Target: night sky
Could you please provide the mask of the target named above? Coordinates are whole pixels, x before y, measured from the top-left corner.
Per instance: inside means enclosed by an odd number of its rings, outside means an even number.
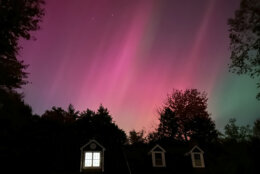
[[[216,123],[218,129],[222,130],[229,118],[237,118],[239,124],[252,124],[255,119],[260,116],[260,102],[255,99],[257,92],[256,81],[246,76],[239,76],[228,72],[229,54],[230,56],[227,19],[234,16],[234,10],[239,8],[239,0],[91,0],[46,0],[46,13],[41,24],[41,29],[33,33],[36,39],[35,41],[21,41],[22,49],[20,53],[20,58],[30,65],[28,69],[30,83],[23,88],[26,102],[31,105],[34,113],[40,114],[54,106],[59,106],[66,109],[71,102],[77,110],[84,111],[87,107],[95,111],[101,103],[108,108],[115,122],[126,131],[144,128],[148,131],[156,127],[158,117],[157,110],[165,101],[167,93],[171,93],[173,88],[178,89],[195,88],[208,93],[209,103],[208,109]]]

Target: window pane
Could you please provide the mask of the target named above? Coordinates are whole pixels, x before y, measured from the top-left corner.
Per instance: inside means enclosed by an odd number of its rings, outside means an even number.
[[[85,160],[85,167],[91,167],[92,165],[92,160]]]
[[[93,160],[93,167],[99,167],[100,165],[100,160]]]
[[[194,154],[195,165],[198,166],[202,166],[201,158],[200,154]]]
[[[93,155],[93,159],[96,160],[100,160],[100,152],[94,152]]]
[[[93,160],[92,159],[92,152],[86,152],[85,155],[85,159]]]
[[[201,160],[195,160],[195,165],[198,166],[202,166]]]
[[[99,152],[85,152],[85,162],[84,166],[87,167],[100,167],[101,153]]]
[[[163,166],[162,158],[162,154],[160,153],[155,153],[155,165],[161,166],[162,164]]]
[[[155,158],[157,159],[161,159],[162,158],[162,154],[160,153],[155,153]]]
[[[194,154],[195,161],[196,160],[200,160],[200,154]]]
[[[163,165],[162,160],[160,159],[156,159],[155,164],[159,166]]]

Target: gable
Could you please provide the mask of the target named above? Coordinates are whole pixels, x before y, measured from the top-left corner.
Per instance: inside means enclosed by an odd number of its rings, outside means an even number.
[[[162,147],[157,144],[157,145],[152,148],[150,152],[150,153],[153,152],[166,152]]]
[[[103,149],[103,148],[99,146],[94,143],[92,143],[88,145],[83,147],[82,150],[85,151],[102,151]]]
[[[103,151],[106,149],[95,140],[90,140],[88,143],[81,147],[81,150],[86,151]]]
[[[160,148],[158,147],[157,146],[154,150],[153,148],[153,151],[162,152],[164,151]]]
[[[203,149],[202,151],[197,145],[195,146],[191,149],[189,153],[204,153]]]
[[[197,152],[201,153],[201,150],[199,148],[195,147],[192,152]]]

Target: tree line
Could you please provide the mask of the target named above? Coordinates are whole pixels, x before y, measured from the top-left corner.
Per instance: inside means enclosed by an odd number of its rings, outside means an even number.
[[[162,108],[158,110],[159,118],[159,123],[156,129],[152,132],[148,132],[146,135],[144,130],[137,131],[133,129],[129,133],[129,141],[131,144],[142,143],[148,143],[152,141],[164,140],[168,140],[178,142],[183,142],[196,141],[197,143],[204,144],[226,141],[236,141],[234,142],[249,141],[255,138],[260,138],[260,119],[255,120],[253,127],[246,125],[240,126],[236,125],[236,118],[231,118],[224,128],[224,132],[223,133],[217,130],[215,124],[207,110],[207,98],[205,92],[200,92],[196,89],[188,89],[184,91],[180,90],[174,90],[172,94],[167,96],[167,101]]]
[[[0,109],[0,137],[2,141],[0,145],[1,163],[6,170],[12,167],[14,162],[18,171],[25,171],[33,173],[40,168],[42,173],[49,173],[54,172],[61,173],[78,172],[80,156],[78,149],[91,139],[96,139],[111,153],[118,159],[123,158],[118,149],[126,148],[130,146],[136,146],[159,143],[162,144],[166,142],[185,146],[191,143],[195,143],[207,147],[215,146],[225,148],[230,148],[227,153],[231,152],[235,154],[227,156],[237,155],[241,151],[231,151],[234,149],[239,150],[244,149],[245,160],[249,160],[256,161],[257,156],[260,152],[260,120],[256,120],[253,127],[247,126],[238,126],[235,119],[230,119],[224,129],[224,134],[220,133],[216,128],[215,124],[207,110],[207,97],[204,92],[200,92],[196,89],[178,90],[174,90],[172,94],[167,96],[167,101],[158,112],[158,125],[153,131],[146,134],[143,130],[139,131],[132,130],[128,134],[115,123],[107,108],[101,106],[95,111],[89,109],[79,112],[70,104],[66,110],[60,107],[54,107],[44,112],[41,116],[32,114],[30,106],[24,103],[22,96],[17,93],[7,93],[1,89],[1,99],[4,99]],[[249,151],[253,148],[254,152]],[[13,159],[17,159],[16,163]]]

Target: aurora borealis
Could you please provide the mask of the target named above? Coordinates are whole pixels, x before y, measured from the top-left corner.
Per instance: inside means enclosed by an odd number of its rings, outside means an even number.
[[[30,65],[28,69],[30,84],[26,85],[23,90],[25,94],[25,101],[31,105],[35,113],[40,114],[54,106],[59,106],[66,108],[71,102],[78,110],[82,111],[88,108],[96,110],[101,103],[108,108],[116,123],[125,130],[146,128],[147,132],[154,127],[157,122],[157,111],[173,88],[180,89],[195,88],[208,93],[209,103],[209,111],[216,122],[217,128],[222,129],[230,117],[237,118],[239,124],[251,124],[260,115],[259,102],[255,97],[257,92],[256,81],[244,76],[239,76],[228,72],[229,54],[229,43],[227,19],[233,16],[234,12],[239,6],[239,0],[184,0],[180,1],[174,0],[52,0],[46,0],[46,14],[41,25],[41,29],[33,34],[37,39],[36,41],[21,41],[22,49],[20,53],[20,58]]]

